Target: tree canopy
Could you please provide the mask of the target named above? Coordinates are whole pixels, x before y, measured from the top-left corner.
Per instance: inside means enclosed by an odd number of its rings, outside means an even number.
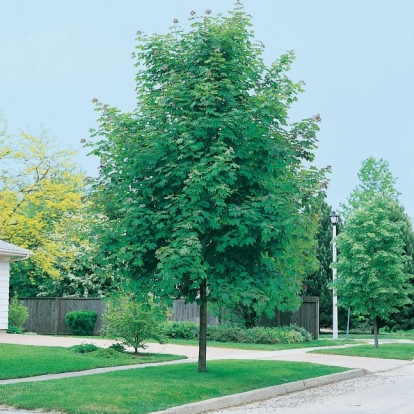
[[[349,238],[356,244],[351,251],[347,247],[341,252],[338,262],[338,274],[342,269],[348,277],[351,273],[344,263],[353,263],[354,278],[360,278],[359,283],[369,283],[375,287],[372,293],[368,290],[362,290],[355,294],[363,303],[352,310],[356,314],[364,314],[360,306],[365,306],[365,314],[374,324],[374,330],[378,329],[380,323],[385,323],[391,326],[397,326],[403,314],[407,324],[412,310],[412,287],[407,284],[413,273],[413,255],[414,235],[411,222],[398,199],[400,194],[396,188],[396,181],[391,172],[387,161],[370,157],[364,161],[358,174],[359,184],[348,197],[348,205],[343,206],[345,211],[346,223],[344,239]],[[358,229],[354,228],[356,219],[363,220],[369,220],[365,226]],[[361,248],[365,248],[365,254],[369,256],[370,260],[363,263],[364,259],[362,255],[356,255],[357,248],[361,254]],[[357,275],[358,266],[362,266],[366,270],[365,277],[361,278]],[[350,292],[359,288],[350,284],[347,288]],[[395,295],[393,289],[397,289],[399,293]],[[380,306],[379,301],[387,302]],[[381,290],[383,294],[379,295],[377,290]],[[355,235],[360,232],[358,240]],[[384,259],[381,264],[379,257]],[[338,302],[343,303],[344,299]],[[369,307],[365,304],[369,302]]]
[[[257,312],[273,312],[274,308],[291,309],[299,304],[303,275],[316,264],[314,252],[316,219],[312,206],[324,191],[324,170],[303,166],[313,160],[319,116],[288,125],[288,110],[302,90],[301,83],[294,83],[285,75],[294,59],[293,51],[286,53],[268,67],[262,60],[262,44],[253,40],[250,19],[239,5],[228,15],[191,17],[191,29],[187,33],[176,24],[168,34],[148,36],[138,32],[137,61],[137,107],[132,113],[125,113],[96,101],[101,117],[92,152],[101,158],[100,174],[94,185],[94,204],[107,217],[99,233],[103,259],[112,263],[118,274],[130,278],[136,291],[169,298],[184,297],[189,301],[200,301],[200,346],[199,371],[205,371],[206,304],[208,300],[225,303],[235,299],[254,307]]]
[[[306,295],[319,297],[319,321],[320,327],[328,327],[332,326],[333,310],[333,295],[331,286],[332,276],[332,268],[331,268],[333,256],[332,247],[332,225],[329,216],[333,209],[324,200],[319,204],[318,217],[318,227],[316,235],[317,242],[316,255],[318,262],[318,267],[312,272],[307,275],[304,280],[304,286]],[[345,323],[346,317],[340,309],[338,309],[338,316],[340,325]],[[343,229],[343,223],[341,217],[336,227],[338,236]]]
[[[383,159],[377,159],[373,157],[370,157],[362,162],[362,165],[357,175],[359,180],[359,183],[351,193],[347,200],[347,204],[342,205],[343,208],[346,214],[350,213],[361,205],[370,200],[376,195],[379,194],[389,197],[394,200],[398,200],[400,194],[396,187],[396,180],[391,173],[388,162]]]
[[[378,194],[355,210],[348,219],[344,231],[337,237],[337,243],[340,253],[337,264],[338,274],[336,286],[338,297],[338,303],[350,308],[353,314],[368,317],[374,324],[375,343],[378,347],[377,324],[379,318],[387,319],[394,313],[398,312],[401,307],[410,303],[409,294],[411,290],[409,282],[412,275],[404,273],[404,243],[401,233],[403,222],[395,213],[398,209],[396,202],[386,196]]]
[[[88,233],[87,229],[89,221],[86,217],[84,200],[85,178],[73,161],[74,151],[59,148],[54,140],[44,132],[37,136],[24,132],[13,134],[8,132],[5,121],[2,121],[0,131],[0,238],[4,240],[33,251],[30,260],[13,264],[11,272],[11,292],[24,296],[36,296],[39,292],[39,286],[52,280],[56,280],[71,272],[82,250],[89,246]]]

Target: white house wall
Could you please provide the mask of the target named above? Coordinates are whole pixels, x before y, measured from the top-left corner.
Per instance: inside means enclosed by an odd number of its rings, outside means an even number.
[[[8,315],[9,293],[9,272],[10,262],[9,257],[0,256],[0,330],[8,330]]]

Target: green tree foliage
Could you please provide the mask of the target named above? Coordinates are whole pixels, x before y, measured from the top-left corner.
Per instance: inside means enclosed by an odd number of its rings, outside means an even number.
[[[121,275],[132,278],[136,292],[150,292],[170,298],[184,297],[190,302],[197,300],[201,305],[199,372],[206,369],[206,330],[207,300],[222,303],[237,302],[254,307],[255,312],[273,312],[274,308],[289,309],[298,305],[303,275],[316,264],[313,250],[316,221],[312,206],[323,193],[324,172],[302,164],[313,160],[319,117],[311,118],[288,126],[288,110],[303,88],[285,75],[295,57],[291,51],[267,68],[262,59],[262,45],[253,41],[249,19],[240,7],[227,16],[192,18],[190,32],[184,32],[177,24],[168,35],[145,36],[138,32],[137,63],[137,109],[132,113],[125,113],[97,102],[97,109],[101,114],[99,129],[93,134],[100,139],[94,145],[93,153],[101,158],[100,175],[94,186],[94,204],[108,218],[98,232],[103,248],[102,260],[108,260]]]
[[[100,296],[106,291],[112,289],[112,273],[93,262],[95,256],[94,245],[90,240],[90,227],[98,218],[92,215],[85,200],[86,184],[85,177],[73,160],[75,152],[57,147],[55,140],[43,132],[37,136],[22,132],[16,135],[8,132],[5,121],[0,119],[0,238],[35,252],[28,261],[14,263],[11,270],[11,295],[17,294],[21,297],[38,296]]]
[[[316,256],[318,260],[318,268],[312,273],[306,276],[304,280],[304,290],[306,295],[319,297],[320,321],[320,326],[332,326],[332,289],[328,286],[332,279],[332,271],[331,267],[332,261],[332,225],[330,221],[329,216],[332,210],[330,206],[324,201],[320,205],[318,226],[316,238],[317,238],[317,245]]]
[[[28,308],[19,302],[18,297],[14,296],[10,301],[8,311],[8,319],[9,329],[12,328],[16,329],[21,332],[23,331],[23,326],[27,320],[29,316]]]
[[[337,244],[340,251],[337,264],[338,276],[336,285],[338,296],[338,303],[346,307],[350,307],[353,314],[368,317],[374,324],[375,346],[378,347],[378,318],[387,319],[402,307],[410,302],[409,295],[411,288],[409,283],[411,275],[404,272],[404,243],[401,232],[404,222],[394,214],[398,209],[398,204],[388,196],[378,194],[365,202],[348,217],[344,231],[337,237]]]
[[[346,215],[348,215],[378,195],[386,196],[397,202],[390,218],[402,222],[401,231],[404,247],[403,255],[405,256],[404,268],[404,272],[410,274],[414,274],[414,235],[412,221],[405,212],[404,208],[398,200],[400,194],[396,188],[396,180],[391,173],[388,162],[383,159],[376,159],[372,157],[362,162],[362,166],[358,174],[359,184],[350,195],[348,199],[348,205],[343,206]],[[410,303],[400,309],[398,313],[394,313],[385,321],[378,321],[382,324],[386,324],[389,328],[402,329],[410,329],[414,328],[414,305]],[[410,296],[413,301],[414,296]]]
[[[65,315],[65,323],[69,326],[71,330],[73,335],[79,335],[88,336],[93,335],[94,330],[98,315],[97,312],[88,310],[82,310],[80,311],[74,311],[70,312]]]
[[[70,232],[72,220],[76,220],[82,205],[83,177],[71,161],[72,151],[58,149],[53,140],[44,133],[37,137],[24,132],[16,136],[8,133],[4,124],[0,137],[0,238],[33,251],[34,253],[28,261],[20,262],[13,265],[11,273],[11,291],[23,296],[36,293],[36,287],[42,280],[59,277],[62,270],[67,269],[73,258],[72,246],[79,241],[79,234],[73,235],[72,240],[67,236]]]
[[[333,258],[332,249],[332,236],[333,238],[332,225],[329,216],[333,209],[323,200],[319,207],[318,215],[319,219],[318,224],[318,228],[316,236],[317,242],[316,255],[318,262],[318,266],[316,270],[305,277],[304,282],[304,294],[308,296],[315,296],[319,297],[319,306],[320,312],[319,317],[320,327],[331,327],[333,315],[333,293],[330,285],[332,281],[332,262]],[[340,327],[346,327],[347,321],[347,309],[338,308],[338,323]],[[337,235],[342,231],[343,224],[341,216],[336,227]]]
[[[404,254],[406,258],[404,271],[414,276],[414,234],[411,220],[406,214],[400,205],[396,216],[402,216],[403,218],[402,236],[404,241]],[[399,313],[394,314],[385,324],[391,329],[398,329],[407,330],[414,329],[414,292],[410,294],[411,303],[401,308]],[[414,277],[411,280],[412,285],[414,285]]]
[[[115,280],[114,275],[110,268],[102,266],[97,257],[97,246],[89,237],[91,229],[90,222],[84,229],[85,240],[79,245],[73,246],[74,252],[73,260],[66,271],[62,271],[59,278],[49,278],[42,281],[42,283],[36,286],[36,296],[43,297],[105,297],[119,290],[119,280]],[[84,216],[92,221],[94,221],[94,215]],[[72,224],[76,226],[76,221]]]
[[[108,336],[117,339],[121,339],[125,345],[133,347],[137,355],[139,347],[145,349],[145,340],[153,338],[163,343],[164,337],[161,328],[161,324],[165,321],[168,313],[166,308],[155,303],[150,296],[145,302],[139,301],[130,293],[123,292],[112,297],[108,302],[108,306],[103,316],[103,322],[104,326],[102,332]]]
[[[343,207],[345,214],[350,213],[355,209],[359,208],[361,205],[370,200],[377,194],[381,194],[395,200],[397,200],[400,194],[395,187],[396,181],[389,168],[389,163],[383,159],[378,160],[373,157],[370,157],[363,161],[361,168],[358,173],[359,184],[352,192],[348,198],[348,205],[343,205]]]

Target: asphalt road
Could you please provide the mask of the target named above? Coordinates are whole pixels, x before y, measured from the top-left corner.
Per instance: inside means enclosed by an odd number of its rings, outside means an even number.
[[[350,380],[332,384],[264,401],[230,409],[214,411],[215,414],[340,414],[412,414],[414,410],[414,363],[401,368],[373,374]]]

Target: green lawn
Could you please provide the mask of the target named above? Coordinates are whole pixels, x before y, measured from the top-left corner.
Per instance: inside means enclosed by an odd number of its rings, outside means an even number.
[[[223,342],[213,341],[207,341],[207,346],[211,347],[232,348],[248,350],[254,350],[273,351],[291,349],[318,347],[341,345],[345,345],[349,343],[349,341],[341,340],[343,339],[334,341],[329,339],[322,339],[318,340],[314,340],[310,342],[297,343],[289,344],[262,344],[240,343]],[[171,344],[185,345],[198,346],[198,340],[169,339],[168,343]]]
[[[414,330],[409,330],[411,331],[401,331],[391,332],[384,334],[384,336],[385,338],[390,339],[404,339],[413,340],[414,342]],[[382,335],[381,334],[380,338],[384,337]]]
[[[270,351],[305,348],[331,346],[348,344],[350,342],[345,340],[345,336],[336,341],[332,340],[332,334],[328,335],[323,334],[323,336],[318,340],[314,340],[310,342],[287,344],[263,344],[241,343],[222,342],[214,341],[207,341],[207,346],[209,347],[232,348],[250,350],[259,350]],[[180,345],[197,346],[199,345],[198,339],[189,340],[187,339],[177,339],[169,338],[167,343]],[[82,337],[87,340],[112,339],[110,338],[101,336],[92,336],[88,337]],[[157,341],[149,338],[146,343],[157,343]],[[67,336],[71,338],[80,338],[73,336]]]
[[[381,328],[379,336],[379,339],[403,339],[414,340],[414,330],[404,331],[388,332]],[[369,339],[373,339],[374,335],[370,333],[357,332],[351,331],[349,334],[349,339],[354,340]],[[332,333],[324,333],[326,332],[320,334],[320,339],[332,338]],[[339,332],[339,340],[346,339],[346,334],[343,332]]]
[[[316,353],[336,355],[340,355],[362,357],[366,357],[388,359],[393,359],[410,360],[414,359],[414,344],[408,344],[395,343],[391,344],[380,344],[378,349],[371,345],[363,345],[349,348],[329,349],[324,349],[312,351],[312,353]]]
[[[208,361],[208,371],[201,374],[197,372],[196,364],[190,363],[137,369],[90,376],[39,382],[0,386],[0,400],[2,404],[29,409],[61,410],[73,414],[104,414],[108,413],[141,414],[162,410],[170,407],[207,399],[324,375],[345,371],[345,368],[324,366],[314,364],[279,361],[260,361],[232,360],[228,361]]]
[[[26,377],[38,375],[84,370],[101,367],[148,363],[181,359],[186,357],[166,354],[140,354],[139,358],[129,354],[117,353],[116,357],[110,357],[95,352],[83,354],[75,353],[69,349],[58,347],[45,347],[21,345],[0,344],[0,379],[5,379]]]

